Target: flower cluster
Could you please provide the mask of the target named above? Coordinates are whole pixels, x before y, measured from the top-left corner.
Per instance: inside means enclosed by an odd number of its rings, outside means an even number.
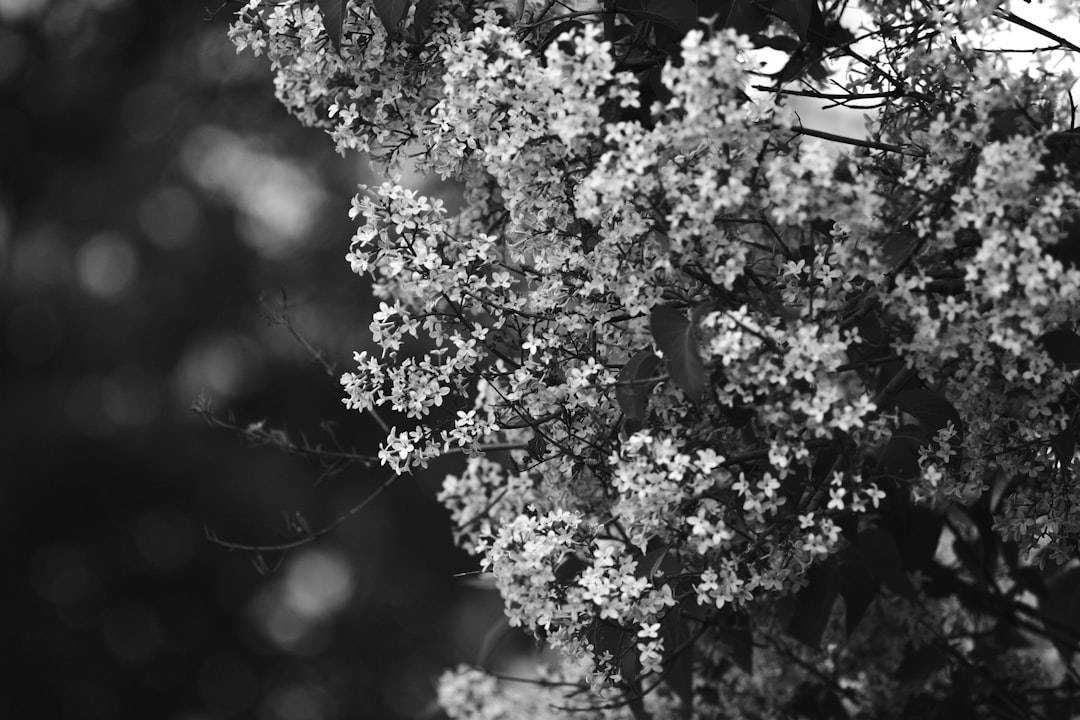
[[[973,40],[1004,17],[983,5],[866,2],[867,28],[881,42],[836,85],[851,97],[882,101],[855,153],[842,154],[802,128],[782,81],[770,87],[757,69],[763,42],[707,22],[692,29],[624,8],[602,23],[589,5],[561,19],[546,16],[552,4],[530,3],[516,28],[483,3],[415,3],[396,28],[383,27],[370,0],[350,3],[336,48],[311,2],[251,0],[232,31],[238,45],[270,56],[281,100],[304,122],[327,129],[341,150],[362,150],[393,179],[407,153],[418,170],[461,182],[465,198],[459,213],[392,180],[358,194],[351,214],[360,222],[346,259],[382,301],[369,326],[377,350],[355,354],[356,369],[342,377],[347,407],[398,413],[378,457],[397,472],[407,473],[453,451],[468,457],[439,494],[456,524],[456,539],[494,575],[510,620],[565,653],[582,684],[624,692],[637,718],[644,693],[656,717],[721,716],[732,708],[706,691],[722,684],[772,712],[798,693],[769,694],[731,669],[753,633],[770,638],[763,662],[778,673],[795,651],[775,639],[781,629],[812,646],[826,633],[837,593],[844,593],[850,631],[873,602],[883,623],[901,613],[912,632],[944,634],[958,614],[941,602],[922,625],[896,609],[895,596],[919,597],[918,573],[936,561],[933,529],[903,552],[898,528],[932,527],[933,512],[1006,493],[992,522],[1029,562],[1071,557],[1080,543],[1080,499],[1072,473],[1080,404],[1074,375],[1080,364],[1080,221],[1076,169],[1043,152],[1062,137],[1059,106],[1073,81],[1063,74],[1015,72],[1000,54],[978,52]],[[514,717],[494,679],[467,670],[443,679],[441,700],[455,718]],[[888,699],[864,689],[888,673],[859,664],[854,649],[836,652],[837,686],[872,716]],[[882,662],[899,652],[868,636],[858,642]],[[780,2],[761,23],[799,29],[784,7]],[[790,61],[807,63],[805,42]]]

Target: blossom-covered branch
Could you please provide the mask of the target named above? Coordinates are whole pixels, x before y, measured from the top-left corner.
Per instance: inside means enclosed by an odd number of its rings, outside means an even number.
[[[357,274],[371,278],[380,306],[369,325],[377,351],[357,353],[342,382],[350,409],[391,408],[398,416],[378,455],[394,472],[409,473],[452,451],[470,455],[462,473],[446,478],[441,496],[457,527],[457,541],[493,574],[511,620],[566,656],[539,684],[511,689],[472,669],[445,677],[440,696],[453,718],[549,716],[583,680],[597,695],[595,717],[789,717],[816,692],[850,716],[882,717],[960,692],[994,709],[1035,706],[1040,687],[1066,688],[1070,653],[1049,630],[1039,640],[1057,647],[1065,661],[1038,661],[1007,642],[988,663],[984,635],[1015,605],[978,603],[965,586],[1012,598],[1050,625],[1062,614],[1048,587],[1063,577],[1039,572],[1045,561],[1074,562],[1080,536],[1074,457],[1077,437],[1080,297],[1076,172],[1064,111],[1073,80],[1047,53],[1029,55],[1020,71],[1005,53],[986,53],[983,38],[1016,18],[999,3],[894,1],[830,4],[809,0],[527,3],[509,14],[486,3],[415,2],[398,16],[369,0],[346,3],[336,40],[314,2],[251,0],[231,30],[238,45],[270,57],[279,98],[304,123],[325,128],[341,152],[363,151],[390,180],[359,192],[351,210],[359,225],[346,259]],[[877,108],[863,139],[803,126],[787,99],[800,94],[844,102],[871,97]],[[464,184],[464,205],[457,213],[393,179],[407,167]],[[926,688],[904,675],[905,664],[930,655],[942,671]],[[831,56],[850,59],[843,76],[827,81]],[[761,64],[780,50],[784,68],[766,77]],[[960,548],[976,540],[987,554],[973,561]]]

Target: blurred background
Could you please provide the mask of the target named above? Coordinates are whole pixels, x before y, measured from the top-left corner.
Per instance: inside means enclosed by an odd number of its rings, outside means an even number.
[[[383,483],[385,471],[354,466],[331,476],[316,464],[210,425],[190,408],[200,398],[241,427],[284,428],[293,439],[372,454],[380,433],[373,422],[342,407],[337,382],[260,302],[280,311],[284,293],[292,326],[340,372],[366,340],[371,303],[367,287],[342,260],[353,228],[346,214],[357,183],[370,179],[362,159],[337,157],[321,132],[302,128],[275,103],[266,59],[236,54],[226,35],[233,6],[118,0],[0,0],[0,557],[0,665],[0,718],[18,719],[313,720],[431,717],[434,680],[445,667],[475,659],[483,634],[500,612],[498,597],[451,578],[474,565],[452,547],[448,518],[434,499],[444,466],[426,477],[401,479],[363,511],[320,540],[287,553],[229,551],[206,536],[248,545],[276,544],[331,523]]]

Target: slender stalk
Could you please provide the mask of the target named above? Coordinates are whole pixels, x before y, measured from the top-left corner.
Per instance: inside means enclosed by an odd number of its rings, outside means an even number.
[[[892,152],[913,157],[922,157],[922,153],[914,152],[902,146],[874,141],[850,137],[813,129],[802,127],[791,129],[797,134],[809,136],[849,145]]]

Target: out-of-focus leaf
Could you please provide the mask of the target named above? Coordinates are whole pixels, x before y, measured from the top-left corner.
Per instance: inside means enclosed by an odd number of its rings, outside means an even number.
[[[620,408],[627,418],[640,422],[644,420],[647,408],[649,396],[656,382],[648,382],[655,374],[661,360],[651,350],[641,350],[629,359],[620,371],[617,379],[616,398]]]
[[[801,41],[805,42],[807,38],[811,17],[816,0],[772,0],[770,8],[796,32]]]
[[[340,50],[340,44],[345,13],[348,0],[316,0],[322,14],[323,26],[335,50]]]
[[[1037,343],[1048,356],[1056,363],[1062,366],[1068,371],[1080,369],[1080,335],[1069,329],[1062,328],[1045,333],[1036,340]]]
[[[951,421],[959,439],[963,438],[964,428],[960,414],[950,402],[937,392],[924,389],[909,389],[896,394],[893,399],[902,411],[915,417],[931,438]]]
[[[377,16],[383,25],[388,34],[394,35],[410,4],[410,0],[372,0],[373,8]]]
[[[696,334],[692,324],[682,312],[669,305],[662,305],[653,309],[650,315],[650,329],[658,348],[662,351],[669,374],[674,382],[683,390],[691,401],[696,403],[703,397],[706,385],[706,374],[697,344]]]
[[[790,636],[815,650],[820,648],[821,639],[830,618],[835,601],[839,593],[839,579],[837,570],[829,566],[813,566],[809,572],[809,584],[799,592],[795,598],[794,611],[788,623],[787,632]]]

